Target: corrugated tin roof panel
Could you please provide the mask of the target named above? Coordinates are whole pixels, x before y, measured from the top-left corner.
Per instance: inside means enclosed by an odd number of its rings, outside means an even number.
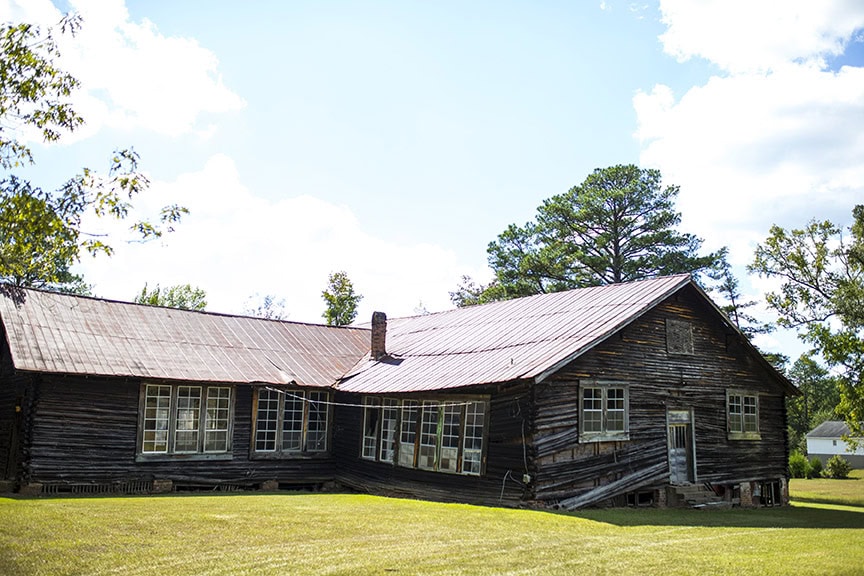
[[[0,316],[7,332],[14,366],[21,370],[57,373],[242,383],[255,382],[282,384],[290,382],[308,386],[330,386],[368,351],[369,331],[364,329],[305,324],[154,307],[46,292],[3,287],[0,291]]]
[[[638,317],[661,300],[691,282],[689,275],[679,275],[649,280],[547,294],[415,317],[387,320],[387,350],[392,358],[379,362],[364,360],[357,364],[336,387],[341,390],[364,393],[390,393],[445,389],[520,379],[533,379],[574,358]]]

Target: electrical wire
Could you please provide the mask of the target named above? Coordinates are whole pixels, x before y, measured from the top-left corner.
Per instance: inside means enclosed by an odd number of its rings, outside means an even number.
[[[356,407],[363,408],[373,406],[380,407],[380,405],[360,404],[327,401],[323,400],[314,400],[283,390],[267,386],[266,385],[263,389],[281,394],[294,399],[313,404],[318,404],[330,406]],[[479,402],[475,400],[474,401],[456,402],[443,402],[436,404],[436,406],[447,407],[458,407],[467,406]]]

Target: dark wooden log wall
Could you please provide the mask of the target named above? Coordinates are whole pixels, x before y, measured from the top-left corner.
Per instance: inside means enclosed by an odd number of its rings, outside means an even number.
[[[521,482],[526,472],[533,473],[529,435],[532,427],[530,406],[532,389],[526,383],[508,385],[451,390],[446,395],[446,400],[452,400],[460,394],[490,394],[490,407],[485,472],[480,476],[462,475],[420,470],[365,460],[360,458],[363,410],[356,406],[336,406],[335,448],[337,460],[337,482],[364,492],[383,495],[419,498],[447,502],[460,502],[489,505],[516,505],[526,497],[526,485]],[[337,402],[355,405],[362,404],[362,395],[337,393]],[[435,392],[430,392],[414,398],[421,399],[435,399]],[[412,396],[387,396],[407,398]]]
[[[25,393],[27,383],[31,380],[28,375],[16,373],[12,364],[4,328],[0,325],[0,387],[0,480],[15,480],[21,465],[22,453],[22,441],[24,414],[22,409],[26,402]]]
[[[533,443],[537,457],[534,496],[544,501],[575,496],[632,473],[636,470],[667,459],[666,409],[694,409],[697,481],[730,484],[753,480],[781,478],[787,475],[787,447],[783,387],[739,340],[739,336],[727,329],[693,289],[686,288],[660,305],[633,324],[587,353],[535,388],[535,425]],[[578,443],[579,385],[580,379],[602,379],[629,383],[629,441]],[[759,392],[760,440],[728,440],[726,424],[726,390],[730,388]],[[692,324],[694,355],[668,354],[666,346],[666,318],[685,320]]]
[[[252,387],[237,385],[233,429],[233,458],[229,460],[207,460],[168,456],[158,461],[136,462],[140,383],[136,380],[50,376],[38,377],[33,387],[33,399],[26,416],[31,428],[26,447],[22,483],[62,484],[128,482],[168,479],[174,481],[175,486],[202,487],[222,485],[251,488],[268,479],[291,485],[313,485],[334,479],[335,467],[332,453],[323,457],[273,459],[249,459],[252,416]]]

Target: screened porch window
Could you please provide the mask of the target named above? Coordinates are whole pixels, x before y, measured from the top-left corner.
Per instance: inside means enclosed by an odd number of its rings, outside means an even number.
[[[467,400],[422,400],[366,397],[363,402],[363,432],[361,450],[361,458],[411,468],[458,474],[481,475],[483,467],[483,454],[488,406],[487,401]]]
[[[253,445],[255,455],[287,456],[326,452],[328,447],[330,412],[330,393],[323,391],[314,391],[280,390],[261,388],[256,391],[256,406]]]
[[[200,386],[157,384],[145,384],[142,391],[143,412],[140,418],[140,435],[139,454],[144,455],[164,455],[225,454],[230,452],[232,425],[232,388],[224,386]]]

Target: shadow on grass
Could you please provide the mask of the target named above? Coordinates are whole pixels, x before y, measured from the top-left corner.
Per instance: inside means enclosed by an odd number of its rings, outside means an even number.
[[[864,508],[837,505],[835,501],[830,503],[834,508],[825,508],[801,502],[791,506],[772,508],[720,510],[668,509],[619,509],[587,510],[566,514],[568,515],[619,526],[677,526],[700,527],[770,528],[854,529],[864,529]]]

